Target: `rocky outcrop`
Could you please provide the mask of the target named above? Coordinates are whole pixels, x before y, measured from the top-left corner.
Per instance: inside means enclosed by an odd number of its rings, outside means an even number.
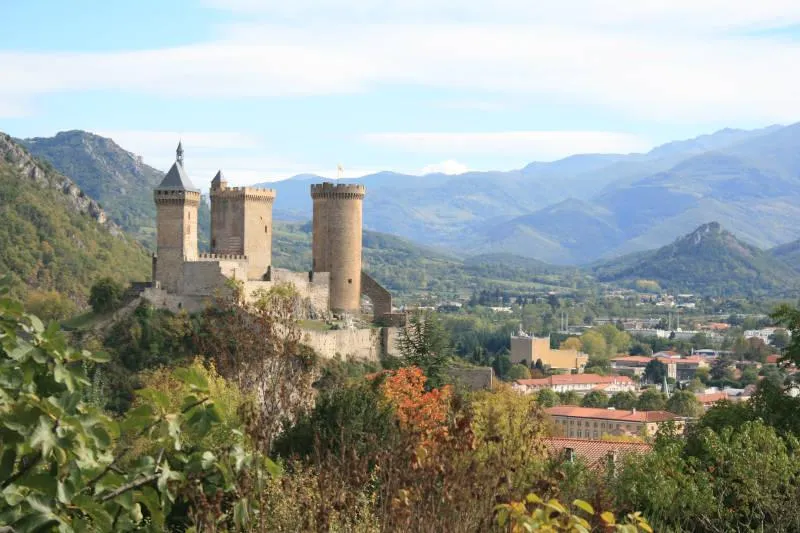
[[[16,168],[39,187],[55,189],[63,194],[66,202],[73,210],[87,215],[106,227],[113,234],[120,234],[121,230],[114,223],[110,221],[99,203],[86,195],[72,180],[57,172],[47,163],[38,160],[31,156],[27,150],[12,140],[10,136],[0,132],[0,160]]]

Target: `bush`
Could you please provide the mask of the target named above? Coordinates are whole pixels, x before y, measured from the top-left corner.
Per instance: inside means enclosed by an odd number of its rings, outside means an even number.
[[[95,313],[105,313],[115,310],[120,304],[124,292],[123,285],[111,278],[107,277],[99,280],[91,286],[89,302],[92,308]]]

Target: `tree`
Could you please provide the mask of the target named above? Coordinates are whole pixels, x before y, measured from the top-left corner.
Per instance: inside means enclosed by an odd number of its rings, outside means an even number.
[[[689,383],[686,390],[696,393],[702,393],[706,390],[706,386],[698,377],[694,377]]]
[[[740,381],[743,386],[754,384],[758,381],[758,370],[753,366],[748,366],[743,369],[741,374]]]
[[[560,349],[568,350],[573,349],[579,352],[583,350],[583,345],[579,337],[569,337],[563,341],[560,345]]]
[[[735,342],[733,349],[738,360],[747,360],[761,362],[765,362],[767,356],[771,354],[772,350],[766,345],[762,339],[755,337],[745,339],[742,337],[738,337]]]
[[[666,401],[667,399],[665,394],[654,388],[648,388],[639,397],[637,403],[637,409],[644,411],[649,411],[664,410],[666,407]]]
[[[92,308],[95,313],[106,313],[115,309],[119,306],[124,290],[120,283],[111,278],[107,277],[99,280],[91,286],[89,302]]]
[[[539,405],[544,408],[553,407],[561,404],[561,400],[559,394],[551,389],[547,388],[539,391],[537,393],[536,399]]]
[[[608,352],[607,353],[608,356],[613,356],[619,353],[627,353],[631,344],[631,336],[626,332],[621,330],[613,324],[606,324],[595,329],[604,336],[606,343]]]
[[[25,304],[26,311],[48,321],[53,320],[62,320],[71,316],[75,313],[76,307],[74,303],[64,295],[55,291],[38,291],[34,290],[29,292]]]
[[[609,400],[609,406],[622,410],[631,410],[636,408],[638,399],[634,393],[630,391],[624,391],[622,392],[618,392],[612,395]]]
[[[790,338],[788,332],[784,329],[776,329],[774,333],[769,337],[770,344],[778,350],[782,350],[788,346],[790,342]]]
[[[605,408],[608,405],[609,401],[608,395],[601,391],[591,391],[585,395],[581,401],[581,406],[584,407]]]
[[[699,332],[693,336],[690,340],[691,344],[697,349],[703,349],[708,348],[711,344],[709,336],[703,332]]]
[[[609,359],[603,358],[594,357],[590,357],[584,370],[584,373],[590,373],[602,375],[608,375],[611,371],[611,363]]]
[[[657,359],[653,359],[647,363],[643,374],[650,383],[660,384],[667,375],[667,366]]]
[[[429,387],[436,388],[443,384],[445,378],[443,371],[451,354],[451,348],[450,341],[438,315],[434,313],[417,313],[412,315],[407,325],[401,329],[398,341],[398,348],[403,357],[405,364],[421,368],[427,377]]]
[[[648,344],[641,342],[634,342],[629,351],[630,355],[637,355],[650,356],[654,353],[652,347]]]
[[[508,373],[512,366],[512,363],[508,354],[506,353],[497,353],[494,358],[492,362],[492,366],[497,377],[501,379],[505,379]]]
[[[526,366],[522,364],[518,363],[517,364],[513,364],[506,375],[506,378],[511,381],[515,381],[521,379],[529,379],[531,375],[530,369]]]
[[[581,399],[579,395],[574,391],[568,391],[564,392],[558,393],[560,400],[561,405],[580,405]]]
[[[591,329],[582,334],[580,340],[582,344],[584,352],[592,356],[598,356],[603,357],[607,356],[608,348],[605,337],[600,333],[593,329]]]
[[[695,374],[695,378],[701,381],[702,383],[706,384],[710,377],[710,372],[709,368],[705,367],[701,367],[696,370]]]
[[[684,390],[676,390],[666,402],[666,409],[671,412],[680,416],[691,417],[700,417],[703,413],[703,406],[692,392]]]

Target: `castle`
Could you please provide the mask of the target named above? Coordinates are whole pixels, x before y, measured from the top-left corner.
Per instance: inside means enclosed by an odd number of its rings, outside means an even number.
[[[372,302],[374,318],[396,323],[401,317],[392,314],[392,301],[390,293],[362,270],[362,208],[365,186],[325,183],[310,186],[313,203],[312,265],[308,272],[299,273],[272,267],[273,205],[276,195],[274,190],[244,187],[229,187],[220,170],[212,180],[210,190],[211,216],[210,253],[198,253],[198,210],[202,194],[191,182],[184,168],[183,147],[178,144],[176,160],[153,194],[157,210],[157,250],[153,257],[153,281],[142,296],[155,305],[173,310],[199,311],[231,280],[242,283],[246,300],[252,301],[262,289],[267,290],[279,283],[292,283],[302,301],[302,318],[319,319],[360,314],[362,294]]]

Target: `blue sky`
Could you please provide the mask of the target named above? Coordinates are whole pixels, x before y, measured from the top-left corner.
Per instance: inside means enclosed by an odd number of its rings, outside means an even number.
[[[285,1],[251,0],[29,1],[0,0],[0,129],[18,137],[49,136],[61,130],[83,129],[109,136],[159,169],[170,165],[178,138],[184,138],[188,171],[202,187],[220,167],[234,184],[247,184],[311,172],[333,176],[339,163],[349,177],[383,169],[409,173],[520,168],[533,160],[552,160],[575,153],[643,151],[661,143],[730,127],[750,128],[797,121],[800,116],[800,46],[797,41],[800,5],[787,0],[638,2],[599,0],[564,0],[554,3],[519,0],[301,0]]]

